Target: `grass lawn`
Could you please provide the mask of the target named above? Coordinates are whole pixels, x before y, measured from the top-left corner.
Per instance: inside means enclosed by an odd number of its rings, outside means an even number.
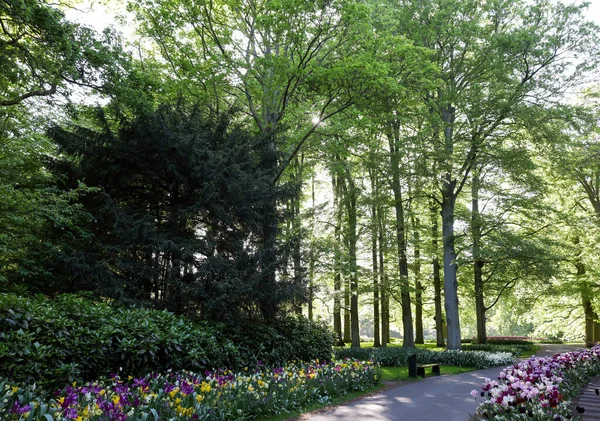
[[[525,351],[516,357],[521,358],[528,358],[534,355],[535,355],[535,353],[541,349],[540,345],[536,345],[533,345],[529,350]]]

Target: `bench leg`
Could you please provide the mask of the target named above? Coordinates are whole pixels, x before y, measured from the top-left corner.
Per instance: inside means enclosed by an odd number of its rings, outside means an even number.
[[[422,367],[417,367],[417,376],[425,377],[425,369]]]
[[[432,367],[432,373],[438,375],[442,374],[440,372],[440,365],[437,365]]]

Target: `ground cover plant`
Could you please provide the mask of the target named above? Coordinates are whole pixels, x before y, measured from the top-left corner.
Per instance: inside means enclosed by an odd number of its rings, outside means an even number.
[[[530,420],[534,421],[549,420],[559,421],[573,418],[571,411],[571,400],[592,377],[600,374],[600,344],[589,350],[582,350],[555,355],[551,357],[533,357],[528,360],[520,362],[501,371],[497,380],[486,379],[480,391],[474,390],[470,393],[477,399],[481,399],[475,415],[475,420]]]
[[[34,386],[22,388],[0,381],[0,420],[36,420],[49,421],[66,419],[71,420],[115,421],[132,420],[198,420],[250,419],[289,412],[300,409],[311,403],[329,403],[333,397],[374,387],[381,378],[380,370],[370,361],[349,360],[333,362],[321,362],[316,360],[310,363],[291,363],[285,366],[244,371],[235,373],[229,370],[207,371],[203,375],[185,371],[160,374],[154,373],[138,378],[116,374],[107,380],[101,380],[80,385],[75,383],[57,391],[50,399],[37,395]]]
[[[384,348],[341,348],[335,349],[335,358],[346,358],[371,359],[382,366],[391,367],[406,366],[408,356],[414,354],[417,356],[417,362],[421,364],[437,363],[462,367],[463,366],[475,367],[481,369],[488,368],[510,364],[514,361],[514,355],[506,352],[464,351],[451,350],[437,351],[415,348],[411,349],[394,347]]]

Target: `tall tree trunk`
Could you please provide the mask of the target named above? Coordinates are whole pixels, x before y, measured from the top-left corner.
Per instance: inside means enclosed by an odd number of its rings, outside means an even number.
[[[291,231],[292,245],[293,281],[295,292],[293,309],[295,314],[302,315],[302,308],[303,304],[306,299],[306,294],[305,273],[302,264],[301,246],[302,244],[302,227],[300,215],[301,211],[301,188],[299,187],[290,199],[291,207]],[[302,186],[304,169],[304,154],[301,154],[300,157],[295,157],[291,165],[295,175],[295,182]]]
[[[414,254],[414,264],[415,286],[415,344],[424,344],[423,317],[423,304],[422,297],[423,287],[421,283],[421,260],[420,237],[420,232],[419,234],[420,226],[419,219],[411,215],[411,220],[413,228]]]
[[[402,194],[400,183],[399,152],[398,148],[400,143],[399,134],[399,124],[394,122],[391,136],[389,134],[390,159],[392,178],[392,189],[394,196],[394,205],[396,217],[396,243],[398,255],[398,268],[400,280],[403,332],[403,347],[414,347],[414,335],[413,331],[411,302],[409,290],[408,273],[407,248],[405,230],[404,203],[403,205]]]
[[[444,183],[442,187],[442,225],[444,268],[444,281],[445,307],[447,327],[447,349],[461,349],[461,335],[460,328],[457,273],[454,228],[456,193],[456,181],[452,177],[451,158],[453,154],[453,127],[455,119],[455,110],[453,106],[448,106],[441,111],[445,122],[444,133],[445,146],[444,177]]]
[[[480,178],[479,171],[475,168],[472,178],[472,208],[471,229],[473,245],[472,251],[473,255],[474,284],[475,292],[476,315],[477,337],[477,343],[484,344],[487,342],[486,324],[486,313],[487,309],[484,300],[483,271],[484,263],[481,258],[481,217],[479,209],[479,200]]]
[[[585,340],[586,346],[590,347],[594,345],[594,343],[600,340],[600,338],[595,333],[595,327],[597,316],[594,311],[590,295],[589,290],[584,279],[586,272],[585,264],[578,257],[575,264],[577,271],[576,276],[581,286],[580,291],[585,320]],[[575,239],[575,244],[579,244],[579,239]]]
[[[332,182],[334,197],[334,210],[335,214],[334,237],[334,306],[333,319],[335,338],[336,336],[337,345],[344,345],[342,334],[341,300],[342,287],[341,274],[341,248],[340,250],[341,238],[342,209],[340,199],[339,183],[335,174],[332,177]]]
[[[372,253],[373,299],[373,318],[374,336],[373,347],[381,347],[380,336],[380,329],[379,282],[378,259],[377,238],[378,234],[377,205],[377,183],[375,171],[370,170],[372,203],[371,204],[371,225]]]
[[[359,318],[358,303],[358,278],[357,255],[357,200],[356,187],[350,171],[346,168],[345,172],[346,182],[341,185],[345,187],[345,199],[344,201],[346,208],[348,220],[347,230],[348,260],[349,277],[350,295],[350,322],[351,344],[351,348],[360,348]]]
[[[261,270],[261,275],[258,284],[258,289],[261,293],[259,300],[259,307],[262,314],[265,318],[270,319],[274,318],[278,308],[276,275],[277,263],[276,243],[278,230],[277,201],[276,195],[273,193],[271,197],[266,198],[262,211],[262,252],[260,264]],[[278,170],[277,155],[277,149],[275,139],[275,129],[267,130],[263,135],[265,139],[265,147],[263,151],[262,164],[270,177],[275,182]]]
[[[343,341],[347,343],[351,342],[352,338],[351,337],[351,322],[350,299],[351,294],[350,291],[350,282],[347,278],[344,282],[344,318]]]
[[[311,237],[310,241],[309,262],[309,278],[308,301],[308,319],[312,321],[314,317],[313,312],[314,295],[315,257],[314,227],[316,222],[315,219],[315,207],[316,203],[315,196],[315,178],[313,172],[311,179],[312,212],[311,217]]]
[[[433,254],[432,265],[434,292],[434,300],[436,332],[436,345],[439,347],[445,347],[444,330],[444,315],[442,311],[442,302],[441,293],[442,287],[441,282],[439,258],[438,257],[439,252],[438,247],[439,229],[438,222],[439,216],[437,211],[437,207],[433,201],[431,207],[431,218],[432,250]]]
[[[389,310],[388,278],[385,269],[385,252],[387,249],[386,226],[384,218],[385,218],[385,211],[380,206],[377,212],[378,220],[379,260],[380,286],[381,314],[381,345],[385,348],[389,342],[390,344],[390,332],[389,323],[390,319]]]

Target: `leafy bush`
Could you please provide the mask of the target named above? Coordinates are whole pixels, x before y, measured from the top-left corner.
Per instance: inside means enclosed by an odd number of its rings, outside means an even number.
[[[493,344],[466,344],[461,347],[465,351],[475,351],[498,352],[503,352],[510,353],[516,356],[518,356],[524,352],[528,351],[532,349],[533,345],[507,345],[503,344],[501,345]]]
[[[151,371],[178,370],[182,369],[200,372],[206,370],[226,367],[236,370],[256,366],[258,359],[268,364],[283,363],[285,359],[310,360],[314,358],[330,360],[333,336],[324,326],[298,318],[284,318],[276,320],[272,325],[259,324],[231,329],[223,325],[192,322],[168,312],[145,309],[126,309],[111,306],[105,303],[96,303],[71,295],[63,295],[51,300],[44,297],[24,298],[9,294],[0,294],[0,376],[16,382],[36,381],[42,388],[59,387],[68,382],[101,378],[121,369],[133,376],[143,375]]]
[[[290,316],[290,317],[275,319],[268,324],[263,321],[248,321],[239,325],[236,329],[227,332],[227,336],[232,339],[238,348],[239,360],[237,367],[255,366],[258,360],[267,365],[282,364],[292,360],[307,361],[314,359],[331,360],[332,356],[332,345],[335,339],[333,332],[326,324],[319,322],[311,322],[304,318]]]
[[[514,360],[514,356],[509,353],[500,352],[466,351],[447,350],[441,352],[424,349],[390,348],[366,348],[362,349],[342,348],[334,350],[336,359],[343,358],[372,359],[382,366],[405,366],[409,355],[417,355],[417,363],[421,364],[438,363],[447,365],[464,366],[470,366],[478,368],[488,368],[502,365],[511,364]]]

